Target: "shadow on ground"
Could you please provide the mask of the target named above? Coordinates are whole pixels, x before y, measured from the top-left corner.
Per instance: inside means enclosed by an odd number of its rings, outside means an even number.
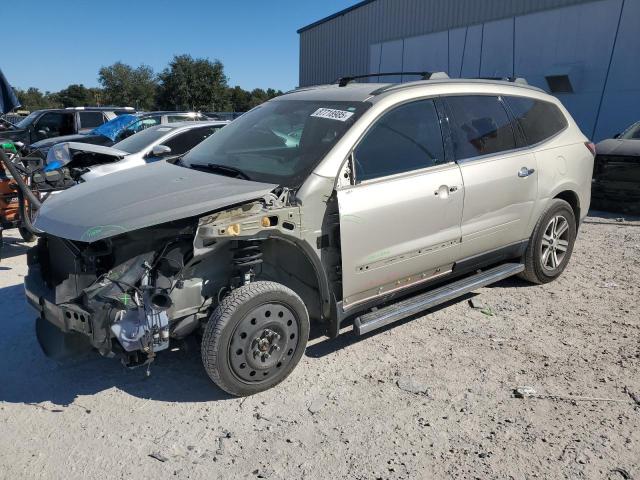
[[[2,259],[6,259],[18,256],[26,253],[30,245],[22,240],[21,238],[5,236],[3,238],[2,255]],[[3,268],[3,270],[10,269],[8,268]]]
[[[190,342],[181,350],[163,352],[151,366],[151,377],[146,377],[144,368],[129,370],[122,366],[118,360],[100,357],[97,353],[88,354],[75,360],[58,363],[44,356],[37,341],[35,333],[35,315],[25,303],[22,284],[0,288],[0,321],[3,331],[0,341],[0,401],[16,403],[36,403],[48,401],[58,405],[68,405],[81,395],[92,395],[114,387],[138,398],[174,402],[199,402],[220,400],[232,398],[211,382],[203,368],[197,342]]]

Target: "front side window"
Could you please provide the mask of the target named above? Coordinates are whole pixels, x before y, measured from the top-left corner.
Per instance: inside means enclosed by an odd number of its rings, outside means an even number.
[[[448,105],[451,112],[450,123],[453,146],[455,158],[459,160],[498,153],[516,148],[515,134],[506,111],[499,98],[494,96],[453,96],[446,99]]]
[[[70,113],[50,112],[51,113],[46,113],[37,121],[36,128],[38,132],[43,131],[47,137],[52,137],[74,134],[74,114]]]
[[[433,100],[422,100],[400,106],[382,116],[367,133],[355,150],[353,155],[356,181],[359,182],[420,169],[436,165],[444,162],[444,148],[438,115]]]
[[[267,102],[246,113],[192,149],[182,160],[181,165],[221,174],[232,171],[242,178],[293,187],[299,186],[330,150],[371,104],[358,101],[288,100],[279,99]]]
[[[557,106],[552,103],[525,97],[505,96],[505,100],[519,124],[525,136],[527,145],[532,145],[545,140],[555,135],[567,127],[567,120]]]

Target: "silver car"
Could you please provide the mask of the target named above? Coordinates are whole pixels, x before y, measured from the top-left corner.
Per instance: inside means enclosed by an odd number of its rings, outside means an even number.
[[[98,178],[68,190],[44,204],[35,222],[42,236],[29,254],[29,271],[25,281],[26,296],[38,315],[37,330],[41,345],[49,355],[94,348],[105,356],[118,355],[127,366],[146,365],[175,341],[193,333],[202,333],[202,361],[211,380],[233,395],[249,395],[274,386],[287,377],[303,355],[312,322],[320,324],[331,338],[349,324],[359,336],[516,273],[537,284],[555,280],[568,265],[579,225],[589,208],[593,147],[558,100],[531,86],[499,81],[433,79],[403,84],[341,83],[293,91],[253,109],[190,151],[176,164],[162,162]]]

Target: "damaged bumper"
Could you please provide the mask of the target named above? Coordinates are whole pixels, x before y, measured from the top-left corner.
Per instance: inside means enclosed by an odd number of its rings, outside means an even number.
[[[69,343],[68,338],[74,338],[72,343],[77,351],[77,345],[84,345],[83,351],[94,347],[102,356],[111,356],[115,353],[120,353],[127,364],[133,365],[143,361],[137,358],[138,352],[151,356],[169,346],[169,322],[167,312],[151,308],[153,289],[148,290],[139,296],[123,292],[118,285],[118,280],[100,279],[81,263],[81,257],[57,251],[57,258],[50,259],[48,250],[40,245],[29,250],[27,256],[29,269],[24,281],[25,294],[28,305],[36,311],[38,318],[38,339],[45,354],[55,357],[65,357],[74,352],[61,352],[61,345]],[[144,267],[149,256],[142,254],[121,265],[119,278],[126,284],[145,278]],[[48,326],[44,330],[42,326],[45,321]]]
[[[59,343],[60,335],[77,337],[79,335],[85,338],[86,347],[80,350],[85,350],[93,347],[104,355],[110,355],[112,348],[110,335],[104,324],[104,318],[99,315],[95,315],[76,303],[68,302],[61,304],[56,304],[55,291],[47,285],[43,278],[40,265],[31,264],[24,280],[25,295],[27,303],[35,312],[40,321],[45,321],[55,327],[58,331],[48,330],[47,337],[39,334],[38,339],[43,350],[48,356],[67,356],[70,352],[59,352],[59,348],[53,348],[53,343]],[[35,252],[29,251],[29,257],[35,256]],[[78,346],[77,340],[73,345]]]

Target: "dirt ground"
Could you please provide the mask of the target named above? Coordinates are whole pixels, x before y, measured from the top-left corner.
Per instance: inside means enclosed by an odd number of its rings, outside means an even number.
[[[640,408],[631,397],[640,393],[640,220],[595,213],[583,224],[569,268],[558,281],[544,286],[530,286],[514,278],[480,290],[472,297],[482,305],[472,309],[467,297],[419,318],[358,339],[347,328],[340,339],[315,338],[292,376],[275,389],[246,399],[229,398],[209,381],[201,365],[197,347],[161,355],[148,379],[142,370],[127,371],[115,360],[92,357],[75,364],[58,365],[41,354],[34,335],[34,317],[23,301],[22,278],[26,271],[24,250],[16,231],[5,232],[6,243],[0,276],[0,479],[212,478],[389,478],[640,479]],[[516,399],[511,393],[518,386],[531,386],[538,396]]]

